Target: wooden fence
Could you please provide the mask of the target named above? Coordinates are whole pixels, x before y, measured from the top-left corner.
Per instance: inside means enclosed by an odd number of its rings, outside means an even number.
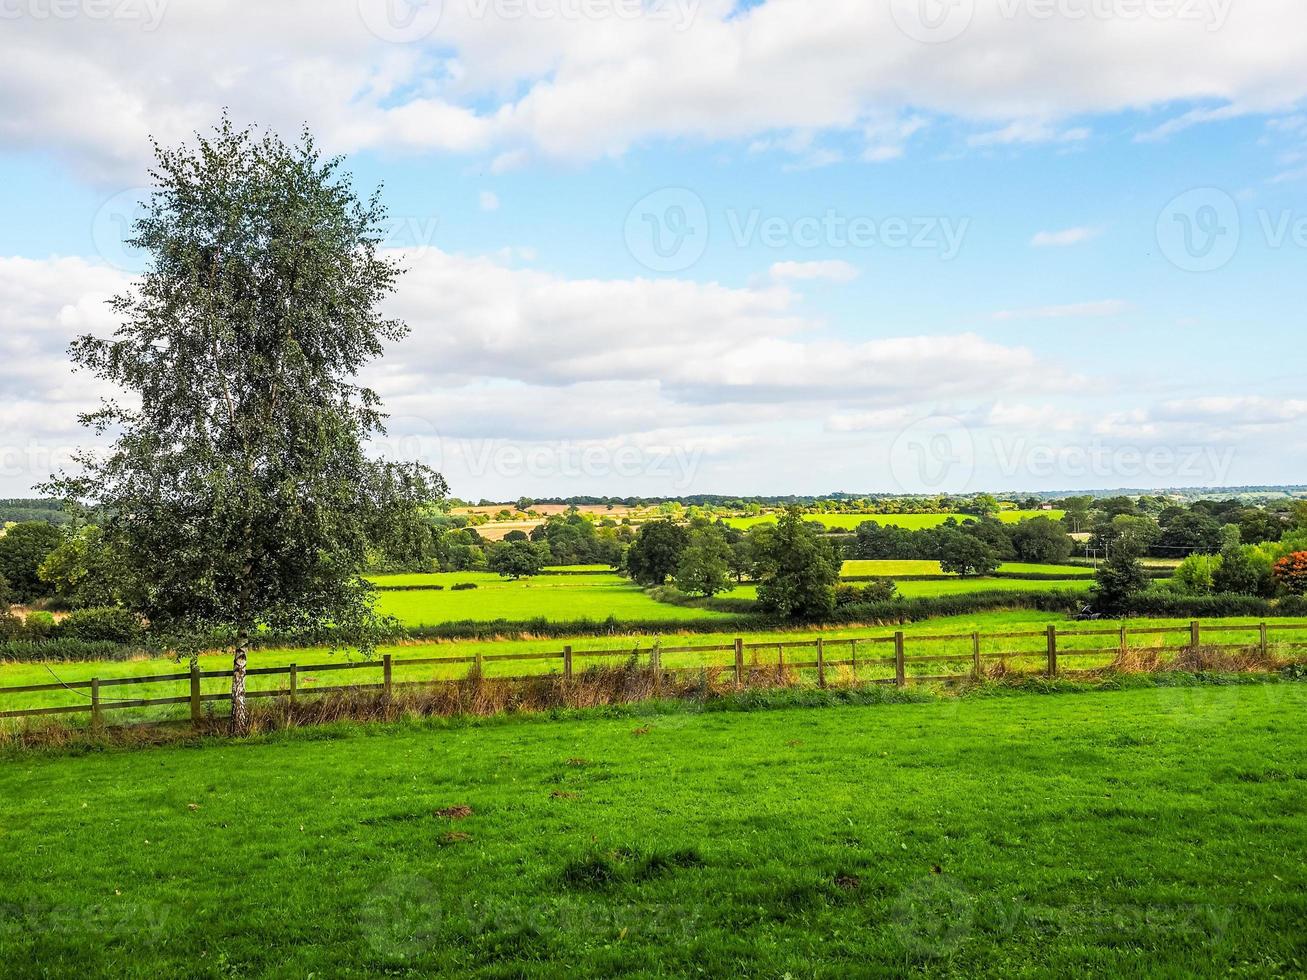
[[[1089,673],[1061,666],[1064,661],[1121,656],[1132,650],[1146,649],[1161,654],[1201,649],[1255,651],[1266,657],[1274,644],[1279,650],[1307,648],[1307,623],[1267,622],[1249,625],[1206,625],[1196,620],[1184,626],[1061,629],[1051,623],[1044,630],[993,633],[889,635],[750,642],[739,636],[730,644],[698,646],[662,646],[658,641],[644,647],[576,651],[568,644],[557,650],[527,653],[398,658],[388,654],[374,660],[248,668],[246,677],[285,676],[285,687],[247,691],[247,698],[295,697],[346,691],[380,691],[388,697],[397,689],[459,682],[466,678],[436,677],[412,681],[394,680],[395,668],[466,666],[476,676],[485,677],[488,663],[531,662],[550,664],[550,670],[529,674],[495,675],[493,681],[523,682],[559,673],[565,681],[577,675],[576,660],[635,659],[661,676],[718,670],[738,687],[746,685],[751,670],[766,668],[814,671],[817,685],[826,686],[829,671],[848,667],[854,681],[903,685],[912,682],[955,682],[981,678],[986,661],[1036,661],[1034,670],[1012,672],[1057,677]],[[83,695],[85,703],[0,710],[0,719],[89,714],[92,725],[100,726],[106,711],[188,704],[192,721],[202,721],[205,703],[231,701],[230,692],[204,693],[202,681],[232,677],[232,670],[202,670],[196,667],[184,672],[101,678],[0,688],[0,697],[67,691]],[[360,670],[381,671],[380,683],[301,687],[301,674]],[[139,684],[188,684],[185,695],[130,699],[106,698],[106,690]],[[968,663],[965,673],[916,673],[917,666]],[[1185,643],[1132,646],[1139,638],[1183,635]],[[951,644],[964,650],[908,654],[908,646]],[[703,658],[700,662],[679,666],[663,665],[664,656]],[[1250,642],[1215,642],[1211,639],[1237,633],[1252,635]],[[876,668],[887,676],[859,678],[858,671]],[[1014,649],[1011,641],[1038,640],[1031,649]],[[759,655],[773,652],[777,660],[760,662]],[[1005,649],[986,648],[998,640]]]

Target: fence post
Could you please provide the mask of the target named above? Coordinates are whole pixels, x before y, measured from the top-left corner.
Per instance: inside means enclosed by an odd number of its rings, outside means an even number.
[[[1268,627],[1266,621],[1261,621],[1259,631],[1260,651],[1263,658],[1266,658],[1269,654]]]
[[[98,678],[91,678],[91,703],[92,727],[97,729],[101,727],[103,721],[100,700],[100,682]]]
[[[902,631],[897,631],[894,635],[895,661],[895,681],[896,685],[902,687],[906,684],[905,669],[904,640],[904,635]]]
[[[383,691],[385,699],[390,699],[393,691],[392,672],[392,659],[390,653],[383,655]]]
[[[1047,673],[1050,678],[1055,678],[1057,675],[1057,639],[1056,626],[1050,623],[1047,627]]]
[[[1119,653],[1120,657],[1124,659],[1128,653],[1129,648],[1128,643],[1128,637],[1127,626],[1123,623],[1120,628]]]
[[[650,658],[654,689],[655,693],[661,693],[662,683],[661,654],[660,646],[656,642],[651,651]]]
[[[972,638],[973,676],[975,680],[979,681],[982,675],[980,633],[978,632],[972,632]]]
[[[289,696],[292,701],[297,700],[298,686],[298,672],[296,663],[289,664]]]
[[[816,643],[818,678],[819,687],[826,688],[826,679],[824,649],[824,639],[818,636]]]
[[[200,671],[197,665],[192,664],[190,671],[190,709],[192,722],[197,724],[202,721],[201,700],[201,688]]]
[[[1190,625],[1191,641],[1192,650],[1196,652],[1200,646],[1201,640],[1201,629],[1199,620],[1193,620]]]
[[[484,671],[483,654],[479,651],[475,654],[474,669],[478,682],[484,680]]]
[[[564,676],[566,680],[571,680],[573,676],[573,653],[571,645],[565,645],[563,649],[564,671]]]
[[[744,673],[743,640],[741,637],[736,637],[734,641],[734,670],[735,686],[738,688],[742,686]]]

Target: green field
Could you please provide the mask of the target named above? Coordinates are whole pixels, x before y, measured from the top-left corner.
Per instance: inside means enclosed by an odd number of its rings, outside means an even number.
[[[1307,958],[1307,817],[1301,802],[1307,771],[1307,687],[1297,684],[1137,688],[1075,695],[980,697],[898,704],[699,713],[691,705],[620,715],[448,726],[437,722],[320,730],[200,747],[27,754],[0,767],[0,958],[7,976],[338,976],[342,975],[547,976],[1085,976],[1300,975]],[[464,820],[439,815],[450,807],[471,808]]]
[[[491,573],[439,573],[422,575],[377,576],[372,581],[391,586],[441,585],[442,590],[380,591],[377,606],[382,613],[394,616],[410,628],[463,620],[491,621],[500,619],[522,621],[542,617],[553,621],[604,620],[612,616],[622,620],[665,620],[670,622],[718,617],[723,614],[707,609],[658,602],[629,580],[614,573],[600,574],[543,576],[513,581]],[[450,587],[459,583],[476,583],[477,589],[455,591]]]
[[[900,514],[896,515],[866,514],[804,514],[804,520],[820,523],[829,528],[853,530],[862,523],[871,522],[916,530],[939,526],[952,517],[955,521],[975,520],[973,515],[955,514]],[[999,512],[998,518],[1005,523],[1016,523],[1034,517],[1047,517],[1058,521],[1063,515],[1063,511],[1033,511],[1012,510]],[[733,527],[745,529],[764,523],[776,521],[778,515],[769,514],[760,516],[726,518],[724,522]]]
[[[1064,590],[1075,591],[1088,591],[1095,583],[1090,579],[1048,580],[1027,580],[1019,579],[942,577],[936,581],[896,581],[899,596],[907,598],[970,594],[980,592],[1018,592]],[[757,585],[743,584],[722,594],[720,598],[754,600],[757,596]]]
[[[393,674],[396,683],[463,678],[468,673],[469,663],[405,666],[403,659],[558,653],[566,643],[574,647],[576,671],[622,661],[588,656],[589,651],[620,649],[640,653],[645,664],[654,641],[673,647],[718,648],[707,653],[667,653],[662,660],[666,668],[727,667],[732,661],[733,633],[676,634],[677,623],[661,636],[584,636],[557,638],[448,641],[385,646],[377,652],[396,658]],[[906,636],[906,655],[956,656],[955,662],[907,664],[908,677],[966,672],[971,654],[970,633],[981,632],[983,652],[1028,651],[1028,657],[1013,657],[1009,662],[1014,669],[1039,670],[1044,666],[1046,625],[1053,623],[1064,629],[1086,631],[1086,636],[1061,640],[1063,655],[1111,645],[1095,632],[1118,628],[1115,622],[1073,624],[1063,616],[1028,609],[935,618],[898,627]],[[772,644],[825,638],[831,660],[850,658],[849,638],[880,638],[878,643],[862,643],[856,654],[864,661],[855,674],[842,667],[831,674],[835,683],[891,678],[893,667],[882,659],[893,654],[888,642],[897,627],[850,626],[837,628],[758,631],[745,634],[748,664],[776,665],[780,654]],[[0,662],[0,688],[183,673],[187,664],[156,657],[125,661],[56,663]],[[378,684],[381,678],[380,660],[365,661],[344,653],[332,654],[323,649],[256,649],[250,653],[250,667],[258,669],[298,664],[300,691],[341,684]],[[86,690],[59,689],[52,691],[0,695],[0,711],[86,704]],[[1131,639],[1132,648],[1181,645],[1188,640],[1188,620],[1136,619],[1123,624],[1136,630],[1170,629],[1167,635],[1149,631]],[[102,688],[105,700],[185,696],[189,685],[185,679]],[[560,673],[561,659],[486,661],[485,672],[488,677]],[[187,705],[112,710],[105,716],[113,724],[187,717]],[[1282,630],[1273,624],[1271,638],[1279,657],[1300,657],[1307,646],[1307,630]],[[1219,635],[1221,643],[1258,643],[1257,621],[1250,619],[1207,620],[1207,625],[1242,628]],[[285,690],[285,675],[250,675],[250,691]],[[1065,669],[1087,669],[1108,664],[1111,654],[1066,659]],[[230,670],[231,658],[226,653],[201,656],[199,666],[206,671]],[[203,679],[202,691],[208,695],[229,691],[230,681],[220,677]],[[312,671],[310,665],[358,663],[360,670]],[[0,731],[22,728],[27,719],[0,720]],[[988,635],[1028,631],[1028,637],[988,639]],[[69,723],[85,724],[86,714],[64,716]],[[945,642],[925,638],[944,635],[958,637]],[[812,670],[805,679],[815,681]]]
[[[944,573],[938,561],[922,560],[871,560],[855,559],[844,561],[841,575],[845,577],[862,576],[890,577],[931,575],[945,577],[955,577],[950,573]],[[1078,576],[1093,575],[1093,569],[1080,566],[1013,562],[1003,562],[997,570],[1002,573]]]

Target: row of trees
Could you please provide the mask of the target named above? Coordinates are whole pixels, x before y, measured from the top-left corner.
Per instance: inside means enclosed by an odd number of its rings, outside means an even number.
[[[862,559],[897,560],[914,559],[939,561],[945,570],[963,575],[991,573],[1001,562],[1016,560],[1035,563],[1056,563],[1064,561],[1072,554],[1075,544],[1063,523],[1044,517],[1037,517],[1015,524],[1009,524],[988,517],[959,522],[950,519],[938,527],[916,530],[870,522],[863,523],[856,528],[852,549],[853,556]]]
[[[800,507],[791,505],[774,524],[761,524],[745,532],[701,519],[684,524],[668,517],[643,524],[626,555],[624,570],[634,581],[647,586],[661,586],[670,581],[687,594],[709,596],[723,592],[746,577],[758,583],[758,604],[764,610],[784,617],[815,617],[833,611],[843,556],[823,532],[822,526],[804,521]]]

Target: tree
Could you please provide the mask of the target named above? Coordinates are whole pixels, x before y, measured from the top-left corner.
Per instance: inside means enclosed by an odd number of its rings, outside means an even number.
[[[1172,590],[1184,595],[1195,596],[1209,595],[1214,589],[1214,571],[1221,561],[1209,555],[1194,554],[1187,557],[1177,566],[1170,580]]]
[[[1220,551],[1224,542],[1222,524],[1213,518],[1197,513],[1190,513],[1175,517],[1162,532],[1158,543],[1171,553],[1176,554],[1180,552],[1214,554]]]
[[[38,571],[41,580],[51,587],[56,595],[79,607],[108,607],[123,604],[133,584],[123,570],[130,566],[125,557],[107,543],[100,527],[93,525],[85,525],[68,534],[57,548],[44,559]]]
[[[7,616],[10,607],[13,603],[13,593],[5,576],[0,573],[0,620]]]
[[[1062,524],[1045,517],[1036,517],[1017,524],[1011,531],[1012,543],[1017,557],[1026,562],[1043,563],[1058,563],[1066,561],[1072,551],[1074,543]]]
[[[525,542],[529,541],[529,535],[524,531],[517,528],[506,533],[503,540],[507,542]]]
[[[1126,610],[1131,598],[1147,589],[1150,582],[1138,559],[1138,552],[1131,544],[1124,542],[1114,548],[1109,558],[1099,566],[1096,572],[1096,583],[1091,592],[1092,603],[1100,612],[1119,613]]]
[[[514,580],[539,574],[544,567],[549,553],[547,545],[518,540],[504,544],[494,550],[488,561],[489,568],[504,577]]]
[[[648,522],[642,526],[626,554],[626,568],[631,578],[638,583],[650,586],[661,585],[676,572],[682,552],[688,544],[688,530],[673,518],[669,517]]]
[[[758,601],[762,609],[787,617],[812,617],[828,614],[833,610],[841,562],[831,542],[814,526],[804,522],[799,506],[790,505],[783,513],[776,526],[757,539],[756,573],[759,578]]]
[[[1307,594],[1307,552],[1299,551],[1286,556],[1277,561],[1274,567],[1274,574],[1277,581],[1290,592],[1299,595]]]
[[[108,402],[83,420],[101,434],[113,426],[119,433],[108,455],[79,454],[80,474],[55,478],[49,487],[60,497],[96,502],[108,516],[101,524],[107,540],[128,557],[142,596],[140,609],[157,638],[178,649],[216,638],[233,651],[231,729],[237,735],[249,731],[245,678],[250,637],[261,628],[306,642],[322,636],[371,654],[385,624],[375,610],[373,589],[362,577],[370,550],[411,532],[422,520],[422,505],[445,496],[445,481],[425,467],[372,461],[363,451],[365,441],[385,431],[378,395],[353,382],[358,372],[408,331],[401,322],[381,317],[377,304],[394,290],[400,268],[379,253],[387,215],[376,194],[360,201],[336,159],[323,159],[308,132],[295,145],[235,128],[227,118],[193,147],[155,148],[154,191],[129,243],[150,255],[150,266],[133,288],[110,301],[122,324],[112,339],[83,336],[69,350],[76,365],[136,397],[139,409]]]
[[[1263,596],[1273,596],[1275,586],[1272,564],[1255,546],[1236,546],[1223,550],[1219,563],[1212,576],[1213,587],[1216,592]]]
[[[960,531],[943,531],[938,540],[937,558],[943,571],[960,575],[964,577],[971,574],[984,575],[990,574],[998,568],[999,561],[989,546],[978,538]]]
[[[715,526],[703,525],[690,528],[687,545],[681,553],[674,577],[676,585],[681,591],[710,597],[729,588],[731,571],[732,550],[723,533]]]
[[[0,538],[0,572],[8,581],[14,600],[19,603],[28,603],[51,594],[53,589],[40,579],[39,570],[42,562],[64,542],[64,533],[57,527],[44,521],[32,521],[12,525]]]

